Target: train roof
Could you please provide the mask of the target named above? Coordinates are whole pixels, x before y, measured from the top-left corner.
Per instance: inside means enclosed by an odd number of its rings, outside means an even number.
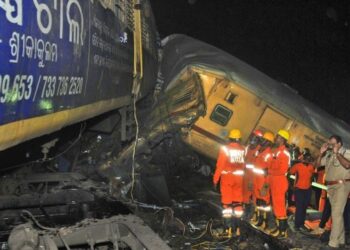
[[[180,71],[189,66],[198,66],[221,72],[229,79],[234,81],[253,92],[258,96],[287,114],[314,130],[325,136],[336,134],[342,137],[345,145],[350,147],[350,126],[343,121],[334,117],[298,94],[296,90],[293,89],[286,84],[277,81],[237,58],[215,47],[185,35],[180,35],[177,34],[166,37],[162,42],[164,50],[163,57],[167,59],[162,63],[162,72],[166,82],[170,82]]]

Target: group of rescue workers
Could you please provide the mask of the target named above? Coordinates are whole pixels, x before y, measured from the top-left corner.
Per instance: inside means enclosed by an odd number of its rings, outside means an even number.
[[[279,130],[276,136],[272,133],[255,130],[250,137],[248,146],[244,147],[241,143],[241,132],[237,129],[232,129],[229,134],[229,143],[220,149],[213,179],[214,190],[220,184],[221,200],[223,208],[222,212],[227,234],[235,236],[240,234],[243,214],[252,214],[247,211],[254,207],[252,218],[244,217],[249,220],[252,225],[275,237],[286,238],[288,226],[287,205],[287,195],[290,183],[288,179],[289,174],[295,176],[295,180],[293,184],[295,207],[295,218],[293,231],[298,232],[308,230],[304,225],[308,206],[310,205],[312,181],[316,168],[325,168],[324,183],[327,188],[327,200],[332,217],[332,228],[329,242],[325,249],[337,249],[346,243],[343,216],[344,210],[350,194],[350,151],[344,148],[341,138],[336,135],[330,137],[327,143],[322,146],[318,158],[314,159],[309,151],[305,150],[295,162],[291,157],[288,141],[291,135],[285,130]],[[276,223],[270,223],[268,219],[274,216]],[[315,231],[319,232],[321,227],[317,227]]]

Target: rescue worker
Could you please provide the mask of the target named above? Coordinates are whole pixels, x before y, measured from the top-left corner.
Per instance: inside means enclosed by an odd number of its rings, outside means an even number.
[[[296,210],[295,215],[295,231],[301,231],[308,232],[307,228],[304,226],[307,208],[310,202],[312,190],[311,185],[315,167],[311,164],[314,160],[310,154],[304,154],[300,162],[292,166],[292,167],[289,171],[290,174],[295,175],[296,179],[295,178],[294,190]]]
[[[264,230],[267,228],[268,223],[267,219],[268,212],[271,212],[270,199],[269,185],[268,176],[268,168],[271,164],[272,159],[271,148],[273,144],[274,139],[274,135],[270,132],[264,132],[263,139],[259,149],[256,154],[256,157],[254,163],[254,170],[253,168],[254,176],[254,194],[256,209],[255,211],[256,215],[256,219],[252,221],[253,225],[260,228]]]
[[[227,227],[229,236],[232,233],[239,236],[240,232],[239,227],[241,218],[243,214],[243,209],[242,205],[243,197],[243,180],[245,164],[244,163],[244,156],[245,152],[244,147],[240,144],[241,134],[238,129],[233,129],[229,134],[230,143],[227,145],[222,147],[219,153],[217,161],[216,168],[213,178],[213,181],[215,190],[220,179],[220,184],[221,200],[223,208],[223,217],[226,228]]]
[[[342,138],[337,135],[333,135],[329,138],[328,142],[323,145],[320,150],[320,154],[316,162],[316,167],[321,166],[325,166],[325,176],[328,196],[330,201],[331,206],[332,228],[330,238],[328,245],[323,249],[337,249],[341,245],[345,244],[345,236],[343,214],[344,210],[350,190],[350,150],[348,150],[343,147]]]
[[[268,172],[268,176],[270,184],[270,192],[272,200],[273,212],[276,219],[277,224],[276,228],[270,231],[270,235],[277,237],[286,237],[287,225],[287,220],[286,201],[285,196],[288,189],[288,181],[286,176],[288,169],[290,165],[290,154],[286,146],[288,140],[290,136],[289,132],[285,130],[279,130],[277,135],[275,139],[275,148],[272,149],[272,154],[273,158],[270,166]]]
[[[300,153],[300,149],[296,144],[292,144],[290,145],[289,146],[289,150],[291,158],[290,162],[290,166],[292,166],[300,162],[303,156],[301,151]],[[290,206],[295,206],[294,192],[293,188],[289,188],[287,192],[287,204]],[[288,185],[289,187],[293,187],[294,185],[294,180],[290,178],[287,178],[289,184]]]
[[[249,219],[252,211],[252,204],[251,204],[253,197],[253,183],[254,173],[253,173],[255,157],[256,157],[256,153],[259,149],[261,141],[263,134],[261,130],[254,130],[249,139],[249,143],[245,150],[246,151],[245,156],[246,167],[245,174],[243,180],[243,202],[245,207],[245,211],[246,219]]]

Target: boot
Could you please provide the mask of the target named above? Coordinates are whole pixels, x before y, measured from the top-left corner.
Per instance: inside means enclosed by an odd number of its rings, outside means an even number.
[[[236,235],[235,235],[238,240],[238,242],[242,242],[246,241],[247,237],[247,231],[243,225],[243,223],[241,219],[239,218],[237,218],[236,222],[237,224]]]
[[[258,215],[258,219],[256,223],[253,225],[256,227],[260,227],[263,223],[263,211],[259,211]]]
[[[233,227],[232,218],[223,218],[224,226],[225,229],[228,229]]]
[[[288,225],[287,218],[283,218],[285,219],[281,219],[280,222],[280,238],[286,238],[288,237],[287,233]]]
[[[232,220],[232,237],[236,237],[238,232],[239,233],[240,233],[239,226],[237,218],[233,217]]]
[[[251,220],[250,221],[251,224],[254,225],[258,222],[259,210],[256,208],[255,208],[253,216]]]
[[[273,232],[271,232],[271,234],[273,237],[282,238],[286,238],[287,236],[287,218],[283,218],[285,219],[278,219],[278,230],[277,230]]]
[[[268,212],[262,212],[263,214],[262,222],[260,226],[259,227],[262,231],[266,231],[268,227]]]
[[[276,225],[275,227],[271,229],[267,229],[267,233],[273,236],[274,235],[279,232],[279,220],[276,219],[275,222],[276,220]]]
[[[232,236],[232,228],[231,227],[227,229],[226,228],[224,235],[224,237],[231,238]]]

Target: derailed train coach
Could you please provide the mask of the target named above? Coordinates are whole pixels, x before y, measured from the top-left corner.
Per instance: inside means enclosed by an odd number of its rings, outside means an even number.
[[[249,65],[219,49],[197,40],[183,35],[172,35],[164,40],[164,55],[165,61],[162,69],[164,74],[170,79],[178,79],[173,81],[180,81],[191,75],[198,79],[203,88],[206,105],[206,114],[198,119],[184,135],[183,140],[201,154],[211,159],[216,159],[220,146],[226,143],[229,131],[234,128],[238,128],[242,131],[243,142],[247,143],[249,137],[253,130],[258,129],[265,131],[270,131],[276,134],[279,129],[286,129],[292,134],[289,143],[301,148],[308,148],[316,156],[320,147],[330,135],[336,134],[342,137],[346,145],[350,146],[350,126],[343,121],[338,119],[306,100],[286,84],[276,81]]]
[[[135,92],[135,78],[141,79],[136,87],[138,98],[144,97],[154,86],[158,67],[157,50],[157,36],[154,18],[149,2],[143,0],[141,4],[131,0],[54,0],[50,1],[34,0],[16,0],[12,1],[0,1],[0,58],[1,62],[0,73],[0,151],[36,137],[56,131],[62,128],[111,110],[132,104],[133,87]]]

